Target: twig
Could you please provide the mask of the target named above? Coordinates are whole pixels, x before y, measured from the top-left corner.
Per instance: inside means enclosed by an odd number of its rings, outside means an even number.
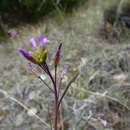
[[[74,88],[83,92],[88,93],[92,95],[103,97],[105,97],[106,98],[114,101],[117,102],[125,107],[129,110],[130,110],[130,108],[126,105],[122,103],[117,99],[108,95],[107,95],[103,93],[103,94],[98,92],[88,91],[90,90],[85,90],[82,88],[78,88],[76,87]]]

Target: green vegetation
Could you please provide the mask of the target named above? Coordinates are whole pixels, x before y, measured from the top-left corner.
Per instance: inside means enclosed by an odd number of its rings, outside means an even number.
[[[23,21],[29,22],[34,21],[39,18],[50,13],[57,8],[58,8],[65,11],[72,10],[72,8],[76,6],[81,4],[82,3],[86,1],[84,0],[44,0],[12,0],[1,0],[0,3],[0,11],[3,22],[10,24],[7,22],[18,23]],[[19,18],[19,21],[18,20]]]
[[[15,27],[24,23],[32,23],[37,22],[37,21],[45,16],[47,16],[52,13],[58,16],[61,20],[62,21],[64,20],[62,14],[67,13],[65,12],[70,12],[74,9],[73,8],[78,6],[82,4],[82,6],[85,1],[86,3],[86,0],[1,0],[0,3],[0,37],[0,41],[3,41],[4,39],[3,37],[7,38],[8,34],[7,33],[7,29],[14,27]],[[4,25],[5,27],[2,26]],[[6,26],[6,30],[5,28]],[[1,37],[2,35],[2,39]]]

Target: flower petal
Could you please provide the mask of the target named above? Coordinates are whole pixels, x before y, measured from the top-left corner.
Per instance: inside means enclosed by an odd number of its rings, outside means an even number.
[[[69,66],[67,65],[66,64],[60,74],[61,77],[63,78],[66,73],[69,69]]]
[[[9,36],[15,37],[18,33],[15,29],[11,29],[7,32],[11,35]]]
[[[28,60],[35,64],[38,64],[36,61],[29,52],[22,48],[18,48],[17,50]]]
[[[49,40],[45,37],[41,35],[41,36],[38,37],[38,39],[41,45],[45,45],[47,43],[51,41]]]
[[[63,69],[65,73],[66,72],[69,70],[69,66],[67,65],[65,65]]]
[[[34,38],[31,38],[29,41],[30,45],[34,48],[36,48],[37,44],[36,46],[36,42]]]

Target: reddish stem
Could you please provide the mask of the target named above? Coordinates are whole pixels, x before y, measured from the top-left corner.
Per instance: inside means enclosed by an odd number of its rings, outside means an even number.
[[[44,66],[46,69],[46,71],[50,78],[53,84],[54,89],[55,103],[55,119],[54,126],[54,130],[58,130],[58,114],[59,116],[58,111],[59,113],[58,104],[58,95],[57,91],[56,78],[56,74],[55,77],[55,81],[51,73],[47,64],[45,62]]]

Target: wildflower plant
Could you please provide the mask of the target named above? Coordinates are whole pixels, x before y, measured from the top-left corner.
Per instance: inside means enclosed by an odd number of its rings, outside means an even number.
[[[18,48],[18,51],[30,62],[29,65],[29,69],[32,73],[33,74],[41,80],[47,88],[51,91],[54,96],[54,108],[52,109],[56,110],[54,112],[55,119],[54,117],[53,126],[54,130],[59,130],[58,123],[59,119],[60,121],[60,115],[59,117],[60,111],[60,106],[64,97],[66,94],[72,82],[74,82],[78,75],[78,73],[69,81],[67,85],[63,91],[62,93],[61,89],[62,81],[64,75],[67,71],[68,70],[68,66],[64,66],[64,68],[61,73],[57,72],[57,69],[60,63],[61,53],[62,44],[60,43],[55,53],[53,60],[53,65],[55,72],[53,75],[48,65],[47,60],[48,52],[45,46],[45,45],[51,41],[46,38],[47,37],[41,36],[36,37],[38,38],[31,38],[29,41],[29,42],[31,46],[33,51],[28,51],[22,48]],[[47,74],[49,78],[52,83],[52,84],[51,88],[50,85],[43,80],[41,76],[39,76],[37,69],[34,67],[33,67],[32,63],[35,64],[41,68],[45,74]],[[37,45],[36,40],[39,42],[39,45]]]

